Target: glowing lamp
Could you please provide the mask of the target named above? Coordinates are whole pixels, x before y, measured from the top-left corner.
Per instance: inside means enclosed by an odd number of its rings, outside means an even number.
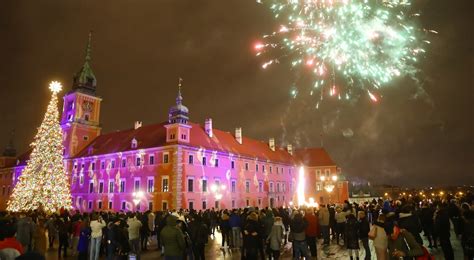
[[[326,180],[325,179],[325,176],[321,176],[320,179],[322,181]]]
[[[221,200],[222,198],[222,194],[216,194],[215,197],[216,200]]]
[[[217,190],[217,185],[213,184],[212,184],[210,188],[212,192],[216,192]]]
[[[332,175],[332,180],[335,181],[337,181],[338,178],[335,174],[333,177]]]
[[[225,185],[221,185],[220,189],[221,187],[221,190],[225,190],[226,188],[226,186]]]
[[[388,193],[386,192],[385,191],[384,196],[388,196]]]

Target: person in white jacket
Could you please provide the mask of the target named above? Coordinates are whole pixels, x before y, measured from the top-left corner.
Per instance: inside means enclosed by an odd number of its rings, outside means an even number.
[[[129,241],[131,252],[135,253],[137,257],[138,260],[140,256],[140,229],[142,226],[142,222],[137,219],[135,214],[131,214],[128,220],[127,220],[129,239]]]
[[[98,260],[99,258],[100,247],[102,238],[102,230],[106,225],[105,221],[104,221],[100,215],[94,214],[91,219],[92,219],[91,224],[90,222],[91,230],[91,237],[90,256],[89,260]]]

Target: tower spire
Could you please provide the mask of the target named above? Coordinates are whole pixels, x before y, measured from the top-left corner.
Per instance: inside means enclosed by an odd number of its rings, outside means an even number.
[[[187,124],[187,123],[189,119],[189,112],[188,108],[184,105],[182,103],[183,98],[181,94],[181,90],[183,79],[180,77],[178,81],[178,93],[176,99],[176,105],[171,107],[169,110],[169,123],[176,123]]]
[[[84,63],[80,70],[74,77],[73,86],[73,90],[78,90],[90,94],[95,95],[96,87],[96,78],[92,70],[90,63],[92,59],[91,51],[92,47],[92,31],[89,32],[88,40],[86,48],[85,59]]]
[[[10,134],[10,137],[9,142],[5,148],[3,152],[3,156],[14,157],[16,156],[16,149],[14,147],[13,141],[15,133],[15,130],[12,130]]]
[[[181,91],[182,83],[183,79],[180,77],[179,76],[178,85],[178,95],[176,99],[176,103],[177,105],[181,105],[182,103],[183,97],[182,99]]]

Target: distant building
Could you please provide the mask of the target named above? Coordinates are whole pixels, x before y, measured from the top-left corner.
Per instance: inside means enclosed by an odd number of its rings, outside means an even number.
[[[102,98],[96,95],[96,78],[90,66],[90,41],[85,61],[81,69],[74,77],[72,90],[65,94],[61,122],[64,140],[66,169],[70,175],[73,207],[81,211],[104,210],[157,210],[187,208],[199,209],[244,207],[248,206],[269,207],[287,206],[294,200],[298,167],[302,164],[306,167],[307,175],[310,180],[307,184],[308,197],[312,196],[321,203],[334,202],[341,202],[348,198],[347,182],[341,177],[339,169],[323,148],[295,150],[290,145],[285,148],[275,146],[275,139],[270,138],[268,143],[244,137],[242,128],[236,128],[234,134],[213,128],[212,119],[208,119],[201,125],[189,121],[189,110],[183,103],[183,98],[179,90],[175,104],[169,110],[168,121],[144,126],[136,121],[133,128],[105,134],[101,134],[100,111]],[[28,158],[28,152],[19,157],[0,157],[0,186],[7,190],[1,194],[0,210],[5,209],[5,203]],[[326,191],[330,182],[324,182],[319,179],[322,175],[330,179],[334,176],[339,176],[331,193]]]

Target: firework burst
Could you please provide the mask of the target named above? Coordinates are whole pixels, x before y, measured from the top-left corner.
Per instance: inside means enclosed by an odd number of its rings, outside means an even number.
[[[413,19],[419,14],[408,14],[412,3],[408,0],[270,0],[262,4],[268,4],[276,19],[282,23],[277,30],[268,35],[264,35],[262,41],[254,45],[258,56],[262,56],[265,60],[261,67],[265,69],[272,65],[281,61],[289,61],[293,68],[306,70],[310,72],[313,84],[310,94],[318,91],[321,100],[326,96],[348,99],[357,94],[366,93],[372,102],[377,102],[379,98],[378,89],[386,85],[397,77],[409,75],[414,76],[417,71],[415,65],[420,55],[425,52],[424,47],[429,42],[421,40],[419,36],[423,35],[426,30],[419,29]]]

